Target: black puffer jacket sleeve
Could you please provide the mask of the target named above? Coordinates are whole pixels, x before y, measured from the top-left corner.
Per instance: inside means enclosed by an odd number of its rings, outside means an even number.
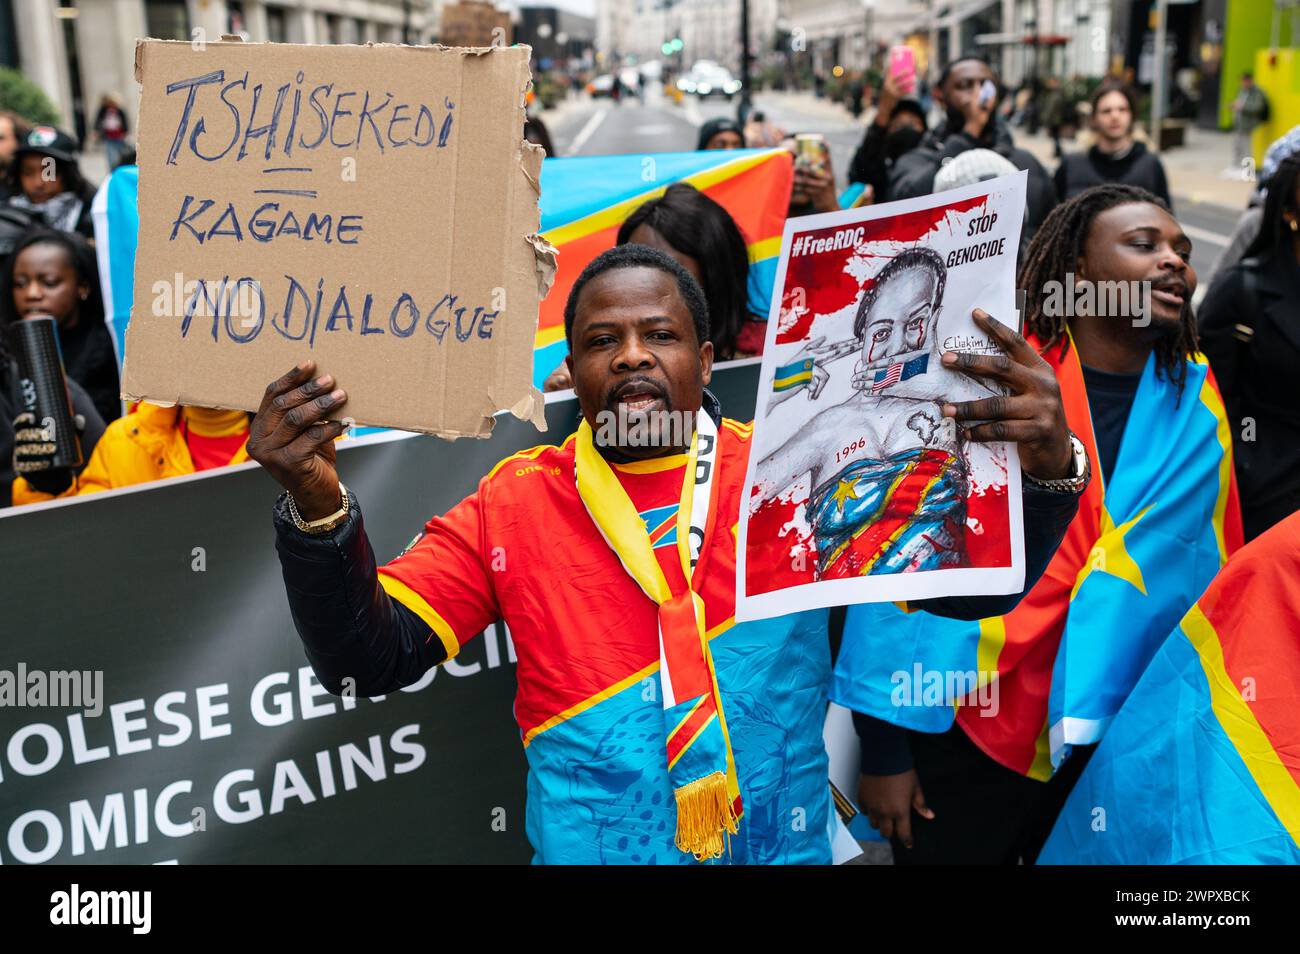
[[[885,128],[873,122],[868,126],[863,138],[850,163],[848,178],[850,182],[859,182],[871,185],[876,192],[875,201],[879,203],[885,201],[888,184],[888,169],[886,149],[887,143],[887,134]]]
[[[928,132],[921,145],[907,152],[894,162],[889,172],[888,196],[891,201],[930,195],[933,191],[934,179],[944,160],[954,158],[966,151],[981,147],[979,143],[962,131],[945,136],[940,132]]]
[[[353,495],[351,510],[344,524],[327,534],[312,536],[298,530],[288,512],[287,494],[282,494],[274,509],[276,542],[292,616],[315,674],[326,689],[338,695],[350,690],[360,697],[384,694],[416,682],[429,668],[445,660],[446,651],[425,622],[407,608],[389,598],[379,583],[374,554],[366,535],[359,504]]]

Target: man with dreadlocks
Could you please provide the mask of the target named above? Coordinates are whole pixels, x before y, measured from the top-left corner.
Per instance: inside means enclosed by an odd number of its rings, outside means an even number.
[[[1020,269],[1019,284],[1027,292],[1026,337],[1056,373],[1070,428],[1081,439],[1095,475],[1062,544],[1043,575],[1014,611],[968,624],[903,613],[889,604],[850,607],[831,697],[853,711],[864,749],[860,801],[869,818],[894,844],[898,863],[1013,863],[1033,860],[1082,767],[1161,643],[1242,539],[1232,464],[1230,430],[1217,386],[1197,346],[1190,304],[1197,278],[1190,263],[1191,243],[1159,198],[1132,186],[1113,184],[1091,188],[1055,209],[1038,232]],[[966,681],[949,680],[937,697],[897,705],[890,675],[915,666],[926,672],[970,674]]]

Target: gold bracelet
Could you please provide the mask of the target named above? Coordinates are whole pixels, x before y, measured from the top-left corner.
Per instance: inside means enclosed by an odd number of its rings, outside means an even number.
[[[321,535],[332,531],[346,519],[350,511],[350,502],[349,493],[345,485],[340,481],[339,486],[343,505],[334,513],[320,519],[309,521],[304,520],[297,508],[292,494],[286,494],[289,513],[297,529],[304,533],[311,535]]]

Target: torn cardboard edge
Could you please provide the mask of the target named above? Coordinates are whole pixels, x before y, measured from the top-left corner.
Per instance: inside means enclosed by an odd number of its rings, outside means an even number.
[[[313,44],[275,43],[268,41],[261,41],[256,43],[247,43],[248,46],[325,47],[405,48],[416,50],[433,50],[456,53],[469,56],[482,56],[507,47],[492,46],[478,47],[458,47],[439,44],[407,44],[369,41],[361,44]],[[178,40],[164,40],[159,38],[146,37],[137,39],[136,43],[133,75],[137,83],[141,82],[142,65],[141,60],[142,52],[146,44],[167,42],[188,43],[192,45],[192,41]],[[245,43],[241,35],[223,34],[217,42],[224,43]],[[515,47],[528,50],[531,61],[532,47],[527,44],[515,44]],[[531,70],[525,92],[532,83]]]

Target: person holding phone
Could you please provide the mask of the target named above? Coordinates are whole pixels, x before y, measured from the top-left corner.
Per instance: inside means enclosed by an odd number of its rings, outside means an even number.
[[[951,62],[943,70],[933,91],[936,103],[944,109],[946,119],[923,137],[921,143],[894,162],[889,173],[888,198],[892,200],[928,195],[933,192],[935,175],[943,163],[969,150],[979,148],[989,149],[1009,159],[1017,168],[1028,172],[1025,242],[1029,241],[1057,203],[1055,188],[1048,173],[1033,155],[1016,147],[1009,128],[996,116],[1000,90],[990,63],[978,55],[965,55]]]
[[[899,158],[920,144],[927,128],[925,113],[919,102],[913,98],[917,78],[913,53],[910,47],[900,46],[891,51],[890,67],[885,76],[877,102],[876,114],[850,164],[849,181],[865,183],[871,189],[873,202],[887,201],[891,198],[888,191],[890,169]]]
[[[835,211],[841,208],[835,185],[835,179],[828,147],[823,136],[816,134],[796,134],[792,133],[780,144],[795,156],[791,195],[787,216],[792,217]]]

